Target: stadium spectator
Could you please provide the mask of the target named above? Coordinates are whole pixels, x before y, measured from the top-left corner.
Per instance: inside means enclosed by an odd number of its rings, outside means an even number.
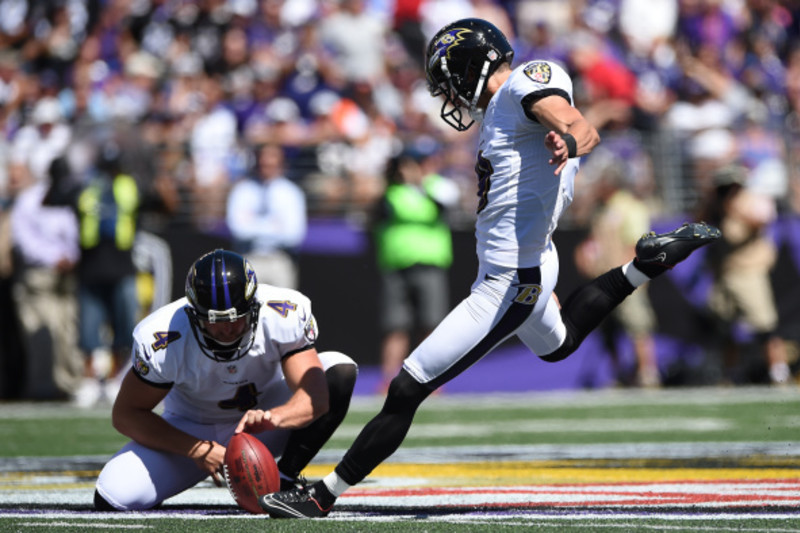
[[[305,193],[285,176],[284,155],[282,147],[276,144],[266,144],[255,150],[254,174],[252,178],[238,181],[232,188],[227,200],[226,221],[234,240],[234,248],[248,258],[263,283],[294,289],[298,287],[299,279],[296,261],[296,253],[306,234],[307,226],[307,213]]]
[[[13,271],[11,233],[10,228],[10,210],[7,198],[3,197],[0,201],[0,377],[0,399],[16,399],[22,397],[24,384],[24,350],[20,336],[21,328],[18,319],[18,312],[12,296],[12,277]]]
[[[754,188],[747,168],[739,165],[727,165],[717,170],[712,176],[714,187],[707,200],[702,214],[706,220],[720,225],[724,235],[721,242],[706,253],[715,281],[709,299],[710,309],[721,324],[724,342],[723,372],[733,383],[754,380],[753,375],[735,376],[734,372],[748,366],[742,349],[744,345],[735,328],[742,321],[747,329],[746,334],[752,335],[759,348],[769,383],[786,384],[791,378],[785,342],[777,333],[779,319],[770,277],[777,255],[775,244],[768,234],[769,225],[776,219],[777,211],[773,198]]]
[[[240,169],[235,163],[238,147],[236,115],[225,105],[224,99],[225,93],[220,77],[207,75],[200,78],[198,96],[200,103],[199,108],[193,111],[190,121],[189,149],[194,175],[192,198],[195,209],[195,221],[201,231],[212,233],[221,231],[225,216],[225,199],[232,183],[239,177],[237,173]]]
[[[512,21],[509,13],[506,7],[498,0],[469,0],[472,17],[484,19],[492,23],[512,42],[516,39],[516,29]]]
[[[751,187],[771,196],[777,203],[778,208],[782,209],[788,206],[787,195],[789,191],[786,146],[780,134],[770,126],[767,106],[755,100],[735,132],[735,138],[737,158],[741,165],[749,171],[750,175],[749,182]]]
[[[120,165],[121,156],[119,140],[112,136],[99,141],[92,162],[85,175],[75,176],[67,165],[61,174],[55,175],[45,200],[46,205],[64,205],[72,207],[78,219],[80,258],[77,266],[79,317],[79,341],[85,357],[85,378],[75,397],[76,404],[82,407],[91,407],[104,398],[113,399],[122,376],[122,363],[130,352],[130,335],[138,317],[139,307],[136,284],[136,271],[132,254],[139,216],[141,193],[135,179],[124,172]]]
[[[72,135],[70,126],[64,122],[62,107],[59,101],[53,97],[46,97],[38,101],[34,106],[30,121],[16,131],[11,142],[11,163],[19,166],[22,172],[29,173],[35,182],[46,182],[52,161],[66,152]]]
[[[632,177],[626,171],[623,158],[614,159],[607,164],[590,188],[590,193],[597,199],[596,210],[589,223],[589,236],[576,248],[575,261],[579,271],[588,279],[597,277],[635,254],[635,246],[639,238],[650,230],[651,208],[645,198],[639,197]],[[646,286],[628,296],[597,328],[612,360],[612,367],[616,383],[622,386],[657,387],[661,384],[654,334],[657,323]],[[622,335],[630,342],[634,356],[633,366],[623,359]]]
[[[678,19],[678,34],[685,39],[688,45],[693,48],[703,46],[722,51],[734,39],[739,30],[742,23],[733,4],[719,0],[693,0],[681,2]]]
[[[78,322],[75,268],[80,256],[78,241],[78,222],[74,212],[68,207],[46,206],[43,202],[51,183],[50,177],[38,182],[28,175],[26,185],[16,197],[11,213],[11,233],[15,256],[13,294],[20,325],[25,355],[25,376],[22,394],[24,398],[40,400],[68,399],[78,392],[84,373],[84,358],[78,346]],[[57,158],[51,165],[49,175],[65,171],[64,158]]]
[[[12,277],[14,270],[12,258],[12,245],[10,213],[18,188],[11,179],[12,173],[8,163],[8,145],[3,139],[0,143],[0,376],[0,398],[13,398],[21,396],[23,383],[23,349],[20,344],[17,311],[12,299]],[[2,80],[3,61],[0,57],[0,80]],[[0,123],[5,123],[5,115],[0,112]]]
[[[602,128],[615,126],[620,123],[630,124],[636,97],[636,78],[627,66],[613,56],[607,43],[593,33],[585,31],[576,34],[570,44],[569,64],[582,81],[583,97],[591,108],[586,111],[592,113],[592,123]]]
[[[395,0],[392,15],[392,31],[396,34],[403,46],[407,55],[415,62],[420,69],[424,67],[422,64],[422,57],[419,51],[424,49],[427,39],[423,31],[421,8],[424,3],[422,0]]]
[[[9,50],[0,51],[0,115],[5,142],[12,126],[9,122],[20,105],[23,95],[23,87],[27,82],[28,76],[20,69],[20,60],[17,53]],[[8,160],[3,158],[3,166],[7,168]]]
[[[387,170],[387,189],[376,204],[372,225],[378,265],[381,274],[380,307],[380,319],[382,328],[381,361],[382,382],[380,391],[385,393],[390,381],[400,369],[412,346],[426,337],[445,316],[450,305],[448,272],[453,259],[452,238],[446,211],[459,203],[459,192],[456,184],[437,173],[440,157],[435,146],[415,146],[411,145],[390,160]]]
[[[568,63],[568,52],[566,44],[556,33],[549,22],[543,18],[538,19],[522,20],[518,23],[518,33],[515,47],[520,50],[518,61],[522,62],[541,57],[547,57],[563,65]]]
[[[339,71],[344,85],[355,82],[375,83],[386,76],[385,57],[386,38],[388,29],[386,21],[382,20],[375,13],[368,9],[366,0],[340,0],[332,4],[333,10],[322,19],[319,25],[319,39],[329,52]]]
[[[624,40],[623,46],[635,56],[648,56],[657,51],[664,51],[664,47],[674,35],[677,26],[680,0],[621,0],[619,4],[618,22],[620,34]]]
[[[299,148],[292,152],[292,172],[307,174],[315,171],[316,143],[302,135],[304,122],[313,120],[309,102],[320,91],[334,89],[342,97],[353,99],[370,122],[384,123],[388,113],[381,102],[382,114],[374,115],[365,103],[348,92],[351,78],[337,58],[340,50],[326,32],[335,25],[334,35],[362,39],[368,32],[355,31],[354,23],[385,30],[384,51],[379,60],[346,62],[361,66],[382,63],[378,80],[370,79],[369,88],[383,101],[411,99],[413,89],[399,77],[386,77],[385,63],[395,61],[397,47],[389,22],[394,13],[378,3],[358,2],[214,2],[195,5],[138,2],[130,5],[113,4],[94,11],[81,1],[70,3],[69,31],[63,9],[34,6],[8,17],[8,43],[32,42],[20,57],[26,70],[7,78],[22,119],[11,109],[11,135],[43,94],[58,95],[67,118],[72,119],[75,105],[96,119],[105,120],[111,109],[140,120],[142,112],[167,113],[180,127],[177,139],[190,137],[198,107],[205,98],[195,86],[207,71],[225,80],[220,105],[235,114],[239,137],[248,118],[262,113],[253,103],[267,104],[276,96],[285,96],[296,103],[303,118],[291,125],[297,130],[284,141]],[[557,44],[578,30],[603,38],[604,53],[626,65],[636,76],[632,126],[661,134],[672,128],[672,116],[662,119],[677,89],[675,57],[693,57],[702,64],[709,48],[720,51],[727,71],[749,92],[766,103],[772,120],[785,115],[782,73],[792,47],[794,12],[775,2],[735,4],[711,1],[677,3],[677,24],[674,3],[647,4],[646,17],[660,28],[655,34],[642,35],[646,24],[634,24],[640,4],[633,0],[618,3],[593,2],[572,6],[552,1],[476,2],[456,0],[445,2],[410,2],[397,4],[397,16],[417,21],[422,35],[429,35],[441,26],[441,17],[466,16],[487,5],[503,19],[503,10],[516,21],[521,61],[530,31],[550,36],[536,46],[554,60],[564,57]],[[597,78],[574,70],[577,96],[585,82],[596,87]],[[447,146],[475,141],[437,132]],[[408,110],[395,111],[387,116],[403,129]],[[340,213],[355,196],[348,193],[335,198]],[[724,105],[708,113],[722,117],[737,113]],[[346,147],[354,143],[345,131],[336,134]],[[359,54],[378,52],[375,46],[353,48]],[[428,106],[415,102],[415,111],[424,115]],[[414,128],[429,129],[431,124],[418,121]],[[606,84],[627,78],[608,75]],[[200,222],[215,232],[216,221]],[[253,144],[266,140],[249,141],[246,135],[236,140]],[[205,165],[198,165],[202,182]],[[234,154],[233,168],[241,169]],[[679,47],[674,51],[668,35]],[[359,152],[371,153],[372,145]],[[420,54],[411,54],[412,63]],[[376,184],[368,179],[361,184]]]

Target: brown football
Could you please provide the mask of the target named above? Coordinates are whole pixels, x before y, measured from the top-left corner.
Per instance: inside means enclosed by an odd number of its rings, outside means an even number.
[[[229,491],[238,505],[250,513],[259,514],[266,513],[258,504],[258,496],[279,491],[280,485],[278,469],[273,456],[266,446],[254,436],[246,433],[240,433],[234,435],[228,444],[225,455],[224,474]]]

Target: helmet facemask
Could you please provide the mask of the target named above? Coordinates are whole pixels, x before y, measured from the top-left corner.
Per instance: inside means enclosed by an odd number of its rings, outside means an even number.
[[[472,82],[473,76],[466,76],[458,77],[450,74],[447,64],[447,57],[442,57],[440,61],[440,69],[446,81],[441,81],[435,86],[429,85],[430,96],[444,95],[444,101],[440,113],[441,118],[449,125],[459,131],[465,131],[470,128],[475,121],[481,121],[483,117],[483,110],[478,106],[478,102],[485,86],[493,59],[488,59],[484,61],[476,82]],[[469,123],[464,122],[462,109],[466,109],[471,119]],[[490,54],[496,61],[497,53],[491,49]],[[466,74],[473,74],[469,69]],[[474,86],[474,89],[469,89],[468,86]]]
[[[187,308],[193,332],[202,351],[209,357],[217,361],[232,361],[242,358],[254,345],[259,313],[259,306],[253,306],[256,307],[241,315],[234,307],[226,310],[209,310],[206,315],[202,315],[191,307]],[[227,322],[234,322],[243,318],[247,318],[247,325],[238,337],[230,341],[225,342],[216,338],[208,329],[206,325]]]

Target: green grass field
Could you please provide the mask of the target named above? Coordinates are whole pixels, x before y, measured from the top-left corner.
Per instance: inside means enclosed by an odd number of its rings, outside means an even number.
[[[281,521],[245,514],[235,506],[226,491],[205,483],[170,500],[158,511],[132,514],[94,513],[91,508],[93,480],[105,460],[126,441],[110,425],[108,407],[84,411],[58,404],[0,403],[0,532],[113,530],[246,532],[253,531],[322,531],[429,532],[530,530],[535,531],[800,531],[800,391],[796,388],[753,387],[539,393],[482,396],[445,394],[431,398],[422,406],[404,446],[361,485],[342,496],[328,519],[312,521]],[[356,398],[342,427],[305,472],[311,480],[322,476],[330,470],[363,425],[381,406],[378,398]]]

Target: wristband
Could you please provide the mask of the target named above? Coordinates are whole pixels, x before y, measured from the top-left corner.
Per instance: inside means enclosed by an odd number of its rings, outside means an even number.
[[[567,145],[568,153],[568,158],[572,158],[576,157],[577,153],[577,142],[573,135],[565,133],[560,135]]]

